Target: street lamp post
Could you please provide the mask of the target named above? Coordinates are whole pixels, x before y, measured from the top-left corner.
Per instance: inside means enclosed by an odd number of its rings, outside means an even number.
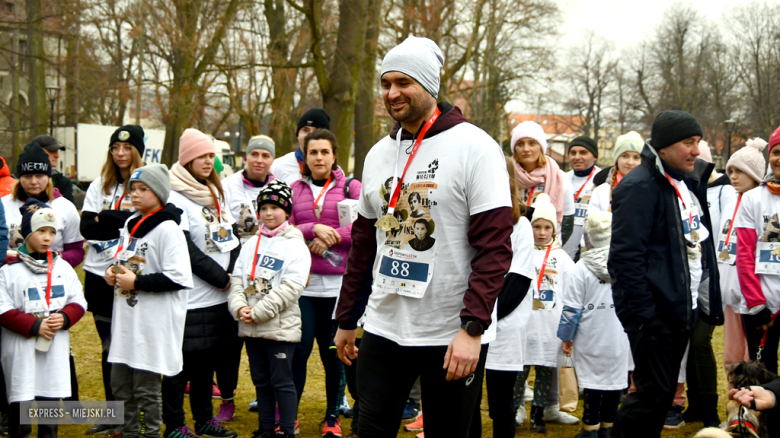
[[[731,151],[731,138],[737,122],[732,119],[727,119],[724,123],[728,133],[727,137],[726,146],[726,151],[725,158],[726,162],[730,157]]]
[[[50,102],[51,107],[50,122],[50,135],[54,136],[53,135],[53,131],[54,113],[55,102],[58,97],[60,89],[58,86],[50,85],[45,87],[45,90],[47,98]]]

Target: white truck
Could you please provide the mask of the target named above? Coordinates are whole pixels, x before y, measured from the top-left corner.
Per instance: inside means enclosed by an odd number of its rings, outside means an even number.
[[[80,124],[76,126],[54,128],[54,136],[67,148],[60,156],[58,170],[78,184],[86,185],[94,180],[99,176],[106,159],[111,136],[118,127],[88,124]],[[165,130],[145,129],[145,150],[141,157],[146,164],[160,163],[165,136]],[[235,155],[227,142],[215,140],[215,152],[222,160],[224,168],[221,177],[234,173]]]

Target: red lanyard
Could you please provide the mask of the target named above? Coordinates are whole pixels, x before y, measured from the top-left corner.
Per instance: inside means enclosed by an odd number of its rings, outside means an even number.
[[[124,198],[126,194],[126,192],[122,194],[122,195],[117,202],[114,208],[114,210],[119,210],[119,209]]]
[[[548,247],[542,264],[541,269],[537,283],[537,291],[539,291],[541,287],[542,282],[548,259],[552,246],[552,241],[551,243]]]
[[[132,229],[129,236],[128,241],[132,240],[134,234],[142,223],[147,219],[161,210],[163,207],[161,206],[148,215],[141,218],[137,224]],[[121,253],[123,249],[124,243],[122,243],[117,250],[116,254],[114,256],[115,259]]]
[[[398,199],[400,195],[400,190],[406,173],[425,135],[429,129],[435,122],[440,114],[440,110],[437,107],[436,110],[421,129],[409,157],[407,161],[400,179],[396,182],[394,181],[395,186],[389,204],[389,214],[391,214],[397,204]],[[400,154],[400,142],[399,144],[399,156]],[[395,174],[397,175],[397,163]],[[400,137],[401,132],[397,133]]]
[[[527,206],[531,206],[532,201],[533,199],[533,195],[536,187],[535,186],[531,188],[529,193],[528,196],[526,203]]]
[[[257,260],[254,260],[252,269],[251,278],[252,283],[254,283],[255,279],[255,275],[257,263]],[[262,233],[258,233],[258,239],[254,252],[254,257],[257,257],[259,246],[260,241],[262,237]]]
[[[218,223],[221,223],[221,210],[218,199],[212,192],[212,198],[213,196],[215,206],[217,211],[217,215]]]
[[[332,180],[333,177],[332,172],[331,174],[326,182],[323,187],[313,205],[313,209],[316,211],[320,200],[325,193]],[[411,161],[411,157],[410,160],[408,161]]]
[[[687,209],[687,206],[685,204],[677,187],[672,180],[667,174],[666,176],[667,178],[674,189],[683,206],[684,209]],[[693,221],[691,212],[689,209],[689,227],[692,232],[693,228]]]
[[[48,267],[47,271],[47,276],[46,297],[45,295],[47,306],[47,310],[50,306],[51,298],[51,283],[53,264],[52,250],[47,250],[47,259]]]
[[[730,224],[725,242],[724,247],[727,247],[729,245],[729,241],[732,230],[734,225],[734,221],[740,204],[741,203],[742,193],[740,193],[738,199]]]
[[[619,184],[623,177],[623,175],[618,171],[616,178],[615,177],[615,182],[613,187],[617,186]]]
[[[594,167],[586,180],[581,187],[574,196],[574,200],[576,203],[576,201],[579,197],[580,194],[591,179],[593,176],[595,172],[595,165]]]

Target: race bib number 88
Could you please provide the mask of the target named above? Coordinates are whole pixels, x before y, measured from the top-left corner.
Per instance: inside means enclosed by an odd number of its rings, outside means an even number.
[[[392,248],[384,247],[377,276],[374,282],[374,287],[387,293],[391,293],[414,298],[422,298],[432,277],[434,258],[433,254],[425,252],[421,253],[414,251],[404,251]]]

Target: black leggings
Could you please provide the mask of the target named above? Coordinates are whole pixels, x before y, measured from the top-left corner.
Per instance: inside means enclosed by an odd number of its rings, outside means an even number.
[[[215,365],[217,384],[223,400],[232,400],[238,383],[241,355],[244,344],[244,338],[237,337],[229,341],[230,345],[220,354],[220,358]]]
[[[389,438],[397,436],[402,416],[411,388],[418,376],[421,380],[422,393],[425,404],[425,438],[466,438],[469,434],[469,429],[482,387],[485,361],[488,347],[483,344],[476,372],[460,380],[446,381],[447,370],[442,368],[448,346],[411,347],[402,346],[385,338],[366,332],[362,338],[357,373],[357,384],[360,402],[360,438]]]
[[[594,426],[603,423],[614,423],[617,413],[622,391],[618,390],[611,391],[607,390],[584,389],[584,411],[582,421],[584,425]]]
[[[717,395],[717,367],[712,346],[712,338],[715,327],[708,324],[702,318],[697,317],[691,336],[690,348],[687,365],[687,385],[689,394],[704,395]]]
[[[359,394],[357,386],[357,366],[358,358],[350,360],[353,362],[351,366],[344,365],[345,375],[346,375],[347,387],[354,401],[352,408],[353,413],[353,417],[351,425],[351,432],[358,436],[359,427],[358,422],[360,409],[359,398]],[[360,348],[361,338],[357,338],[355,344],[356,347]]]
[[[8,438],[28,438],[32,432],[32,425],[24,425],[20,424],[21,402],[15,402],[9,404],[9,421]],[[38,425],[37,438],[57,438],[58,432],[58,424],[52,425]],[[38,397],[36,400],[43,401],[57,401],[58,399]]]
[[[296,344],[292,365],[293,376],[299,404],[305,387],[307,372],[307,364],[313,348],[315,338],[318,345],[320,358],[325,372],[326,395],[327,405],[326,415],[338,416],[339,400],[339,390],[341,374],[341,363],[336,354],[335,350],[331,350],[333,328],[334,324],[332,317],[337,298],[317,298],[304,296],[299,299],[299,306],[301,311],[302,327],[301,342]]]
[[[518,371],[500,371],[487,369],[485,373],[489,411],[489,415],[493,423],[493,438],[511,438],[515,436],[516,430],[515,418],[516,414],[516,409],[514,405],[514,386],[518,376]],[[480,392],[478,401],[475,407],[468,438],[481,438],[482,434],[480,405],[482,393]]]
[[[765,347],[761,352],[762,357],[760,362],[764,364],[768,370],[777,375],[778,369],[778,349],[780,342],[780,324],[776,322],[767,332],[767,337]],[[750,359],[754,361],[757,360],[757,355],[761,341],[765,332],[759,328],[751,327],[746,327],[744,315],[743,318],[743,328],[747,338]]]

